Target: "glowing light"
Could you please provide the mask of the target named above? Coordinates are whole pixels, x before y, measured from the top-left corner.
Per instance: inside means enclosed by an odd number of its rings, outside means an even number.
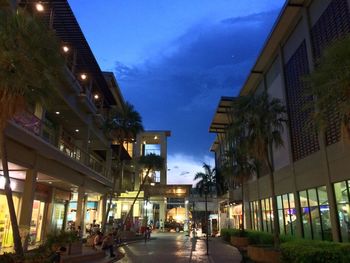
[[[94,97],[95,100],[98,100],[99,99],[99,95],[97,94],[95,94]]]
[[[60,112],[58,111],[55,112],[56,115],[60,115]]]
[[[83,72],[80,76],[80,77],[82,80],[86,80],[87,79],[87,75],[84,73]]]
[[[38,4],[37,2],[35,6],[37,11],[39,12],[43,12],[44,11],[44,7],[42,3],[40,2],[38,2]]]
[[[156,136],[154,136],[154,139],[157,140],[159,138]]]
[[[69,47],[65,45],[65,46],[62,47],[64,53],[70,52],[69,51]]]
[[[75,129],[75,132],[79,132],[79,129]]]
[[[123,204],[122,207],[122,211],[128,211],[129,210],[129,206],[127,204]]]

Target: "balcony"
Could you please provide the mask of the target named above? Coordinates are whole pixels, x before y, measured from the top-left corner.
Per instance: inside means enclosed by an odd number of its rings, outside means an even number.
[[[97,109],[93,101],[92,94],[88,91],[84,91],[86,92],[80,92],[79,96],[78,94],[79,100],[79,104],[81,105],[85,112],[89,113],[94,114],[97,112]]]
[[[40,137],[49,144],[57,148],[57,149],[78,162],[90,168],[105,178],[111,180],[111,176],[107,172],[105,165],[101,159],[92,154],[87,152],[80,148],[71,141],[68,141],[62,137],[57,139],[57,132],[53,128],[49,127],[37,117],[33,114],[29,112],[25,112],[20,115],[18,115],[14,118],[14,122],[28,131]]]

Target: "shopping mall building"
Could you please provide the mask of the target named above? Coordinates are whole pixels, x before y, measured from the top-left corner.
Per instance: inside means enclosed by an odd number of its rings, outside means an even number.
[[[277,197],[280,233],[312,239],[329,240],[348,242],[350,237],[350,144],[342,138],[336,116],[332,116],[334,121],[323,137],[315,131],[305,134],[303,127],[308,119],[308,113],[302,109],[306,102],[303,76],[312,71],[324,48],[334,40],[342,37],[350,33],[350,0],[288,0],[285,4],[239,94],[244,95],[251,91],[259,92],[265,89],[271,96],[281,99],[288,109],[289,126],[283,132],[284,147],[273,150],[273,161],[275,168],[274,178]],[[240,203],[244,202],[246,209],[245,218],[247,228],[271,232],[272,228],[271,193],[268,176],[263,176],[254,178],[245,183],[245,189],[243,197],[239,188],[232,191],[223,198],[221,204],[221,227],[228,226],[238,227],[242,216]],[[217,167],[219,168],[225,151],[225,131],[230,122],[228,114],[233,97],[222,97],[210,127],[210,132],[216,133],[217,137],[211,148],[215,154]]]
[[[116,172],[116,158],[122,146],[122,158],[126,164],[131,159],[130,154],[126,149],[128,145],[121,146],[114,143],[105,133],[102,128],[109,110],[120,107],[125,103],[113,73],[101,71],[67,1],[47,1],[40,3],[45,7],[41,10],[36,10],[35,1],[24,1],[19,4],[40,18],[53,28],[61,43],[62,53],[66,60],[66,72],[69,84],[61,87],[58,91],[59,95],[50,111],[46,110],[39,104],[29,106],[25,112],[17,116],[8,125],[5,131],[12,191],[16,211],[19,222],[21,233],[29,232],[29,245],[34,245],[41,241],[47,233],[67,229],[70,225],[81,226],[84,231],[95,219],[99,224],[105,216],[107,199],[106,194],[112,190],[112,177]],[[0,175],[0,251],[13,247],[13,240],[11,226],[6,197],[3,192],[5,179]],[[123,171],[126,177],[133,172],[126,166]],[[109,216],[114,217],[116,210],[112,209]]]

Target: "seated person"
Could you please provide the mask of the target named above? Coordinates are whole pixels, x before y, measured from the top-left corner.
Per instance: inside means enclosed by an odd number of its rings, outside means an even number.
[[[102,249],[106,250],[109,249],[110,255],[110,257],[115,257],[114,250],[113,241],[113,237],[112,233],[109,233],[103,240],[102,245]]]
[[[96,234],[95,238],[94,239],[93,247],[96,248],[96,246],[101,246],[103,241],[103,236],[102,232],[98,231]]]

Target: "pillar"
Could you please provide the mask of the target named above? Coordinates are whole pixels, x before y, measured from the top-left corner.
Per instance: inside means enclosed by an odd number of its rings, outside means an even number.
[[[185,217],[186,215],[184,226],[184,231],[188,231],[189,229],[189,212],[188,205],[189,207],[189,202],[186,198],[185,203]]]
[[[28,230],[28,234],[29,236],[29,232],[32,215],[33,204],[35,193],[36,184],[37,172],[35,169],[28,169],[26,172],[26,178],[24,184],[24,189],[22,199],[22,203],[20,212],[19,223],[19,227],[21,228],[25,228]],[[28,239],[26,237],[25,241],[26,240],[23,245],[25,250],[27,250],[28,243]]]
[[[76,227],[79,226],[81,226],[83,230],[85,229],[84,224],[84,219],[85,201],[85,188],[82,186],[81,185],[78,189],[77,207],[76,216],[76,221],[75,223]]]
[[[159,204],[159,216],[160,226],[163,226],[163,231],[164,229],[164,228],[166,217],[166,205],[165,201],[160,201]]]
[[[106,215],[107,196],[107,194],[105,194],[101,196],[98,204],[98,222],[101,223],[105,217]]]

